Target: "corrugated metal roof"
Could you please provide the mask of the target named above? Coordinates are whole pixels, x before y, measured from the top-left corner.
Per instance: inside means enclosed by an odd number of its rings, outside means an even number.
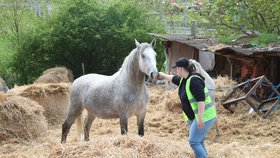
[[[249,56],[253,54],[254,52],[248,49],[235,47],[226,47],[219,49],[214,52],[218,52],[225,55],[236,54],[237,52],[237,54]]]
[[[210,46],[212,46],[216,44],[216,43],[217,42],[212,39],[201,37],[195,37],[186,35],[182,35],[174,34],[176,35],[168,34],[164,34],[148,33],[149,34],[153,36],[165,39],[169,41],[174,41],[186,44],[196,48],[200,50],[203,50]]]
[[[250,48],[234,47],[230,47],[219,44],[214,40],[209,38],[202,37],[198,37],[194,38],[193,36],[184,35],[176,34],[167,34],[147,33],[153,36],[168,40],[169,41],[174,41],[186,44],[196,48],[199,50],[207,50],[216,53],[220,55],[226,55],[235,56],[237,55],[251,57],[256,57],[260,55],[275,56],[280,56],[280,47],[276,47],[256,48]]]
[[[259,55],[276,56],[280,56],[280,47],[272,48],[249,48],[231,47],[225,47],[214,51],[220,53],[222,55],[232,55],[237,54],[247,56],[251,56],[253,57]]]

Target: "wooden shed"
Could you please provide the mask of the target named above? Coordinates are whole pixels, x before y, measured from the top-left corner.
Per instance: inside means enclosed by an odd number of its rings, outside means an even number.
[[[275,85],[278,85],[280,82],[280,47],[272,48],[251,48],[229,47],[225,47],[220,49],[215,50],[216,58],[216,63],[215,68],[218,74],[225,75],[225,74],[231,76],[231,78],[235,79],[240,82],[246,81],[247,79],[254,78],[264,75]]]
[[[212,39],[201,37],[196,37],[184,35],[159,34],[151,33],[149,34],[151,35],[158,38],[163,39],[163,45],[165,48],[166,57],[167,61],[166,66],[168,74],[169,73],[175,73],[175,70],[172,70],[172,64],[173,66],[178,58],[182,57],[186,57],[190,59],[195,59],[195,60],[200,62],[203,68],[207,71],[213,70],[215,63],[215,54],[211,52],[206,49],[208,47],[216,44],[216,42]]]

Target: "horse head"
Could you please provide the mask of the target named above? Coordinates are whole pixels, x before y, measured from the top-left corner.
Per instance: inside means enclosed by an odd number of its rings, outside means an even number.
[[[188,60],[190,61],[190,63],[194,65],[196,70],[196,73],[199,73],[203,75],[204,74],[202,74],[204,70],[203,69],[201,65],[200,66],[200,62],[199,64],[196,60],[193,59]]]
[[[204,78],[205,76],[205,81],[206,87],[210,90],[214,90],[215,88],[215,83],[214,81],[210,76],[202,67],[200,63],[193,59],[188,60],[190,61],[190,63],[194,65],[196,69],[196,71],[194,72],[201,74]]]
[[[154,48],[155,44],[155,40],[153,40],[150,44],[146,43],[141,43],[141,44],[135,39],[136,48],[139,53],[138,55],[139,63],[139,67],[141,71],[153,79],[156,79],[158,74],[157,68],[156,65],[156,53],[153,48]]]

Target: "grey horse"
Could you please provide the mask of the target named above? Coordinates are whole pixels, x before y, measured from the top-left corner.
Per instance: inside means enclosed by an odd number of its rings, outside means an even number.
[[[66,138],[72,125],[76,118],[77,128],[77,132],[80,140],[89,140],[89,133],[92,123],[96,117],[104,119],[119,118],[120,124],[121,134],[125,134],[127,131],[128,118],[135,115],[137,117],[138,133],[140,136],[144,136],[144,121],[146,113],[146,107],[148,103],[148,92],[145,83],[145,75],[149,75],[152,79],[156,79],[158,72],[156,66],[156,53],[152,47],[156,44],[154,39],[151,44],[145,43],[140,43],[135,39],[136,48],[131,51],[124,61],[121,68],[116,73],[111,76],[107,76],[98,74],[90,74],[79,77],[72,84],[69,98],[68,111],[67,117],[62,126],[62,134],[61,143],[66,143]],[[83,126],[82,125],[81,113],[86,109],[88,113]]]

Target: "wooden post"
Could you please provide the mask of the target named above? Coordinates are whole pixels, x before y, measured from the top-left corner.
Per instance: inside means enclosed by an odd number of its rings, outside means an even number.
[[[188,16],[186,14],[184,17],[185,28],[186,34],[188,31]]]
[[[230,66],[230,79],[232,79],[233,73],[233,66],[231,61],[229,57],[226,57],[228,62],[229,62]]]
[[[82,63],[82,70],[84,76],[85,74],[85,70],[84,63]]]
[[[193,20],[192,22],[191,31],[191,35],[195,37],[196,35],[196,21]]]

